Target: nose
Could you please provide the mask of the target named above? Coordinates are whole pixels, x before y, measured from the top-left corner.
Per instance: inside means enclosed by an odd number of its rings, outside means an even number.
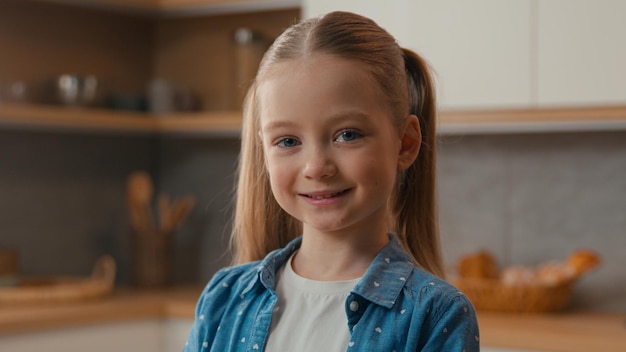
[[[336,174],[337,168],[329,152],[326,148],[312,148],[303,155],[305,159],[304,162],[303,173],[304,177],[308,179],[318,180],[330,177]]]

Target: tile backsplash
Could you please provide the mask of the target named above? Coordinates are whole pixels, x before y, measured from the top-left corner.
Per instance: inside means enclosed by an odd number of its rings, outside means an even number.
[[[163,138],[129,135],[80,134],[55,132],[2,130],[0,137],[0,247],[11,247],[20,250],[22,273],[49,275],[86,275],[96,258],[103,253],[113,254],[119,263],[119,283],[128,283],[130,279],[130,240],[125,208],[126,177],[132,170],[145,169],[154,175],[158,190],[174,195],[194,194],[199,202],[176,235],[174,269],[176,282],[204,284],[218,268],[228,264],[228,225],[231,214],[231,197],[239,145],[238,138]],[[446,265],[451,269],[460,255],[480,249],[492,250],[502,265],[515,264],[533,265],[553,259],[563,259],[576,248],[592,248],[602,255],[604,262],[600,268],[584,277],[575,288],[573,306],[604,310],[626,311],[626,273],[623,269],[626,251],[626,132],[586,133],[445,136],[439,140],[438,168],[441,235]]]
[[[487,249],[494,253],[501,265],[521,264],[533,265],[552,260],[563,260],[573,251],[580,248],[589,248],[598,252],[604,259],[599,269],[584,276],[577,286],[573,298],[573,305],[602,309],[626,311],[626,272],[622,269],[626,254],[626,151],[626,134],[622,132],[600,133],[544,134],[447,137],[440,140],[439,148],[439,187],[441,235],[446,262],[451,266],[461,254],[481,249]]]

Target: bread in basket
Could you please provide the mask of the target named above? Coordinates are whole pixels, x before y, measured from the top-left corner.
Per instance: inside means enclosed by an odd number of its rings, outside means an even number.
[[[599,265],[601,261],[599,255],[590,250],[582,249],[574,251],[565,261],[550,261],[534,267],[523,266],[519,265],[509,266],[500,269],[495,259],[489,252],[483,251],[466,255],[459,259],[457,270],[458,277],[450,281],[467,296],[478,310],[509,312],[525,312],[529,313],[552,312],[564,309],[568,304],[574,284],[585,273]]]

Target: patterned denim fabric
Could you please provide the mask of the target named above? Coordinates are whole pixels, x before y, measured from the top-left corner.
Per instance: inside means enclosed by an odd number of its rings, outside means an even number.
[[[479,333],[474,308],[464,295],[448,283],[416,267],[394,235],[390,235],[390,241],[376,257],[363,277],[348,296],[345,306],[351,339],[345,351],[399,352],[406,351],[463,351],[468,352],[479,351]],[[207,285],[198,301],[195,319],[184,352],[211,352],[263,351],[268,336],[272,314],[278,298],[275,292],[275,274],[281,266],[300,245],[302,238],[297,238],[284,248],[271,253],[262,261],[221,269]]]

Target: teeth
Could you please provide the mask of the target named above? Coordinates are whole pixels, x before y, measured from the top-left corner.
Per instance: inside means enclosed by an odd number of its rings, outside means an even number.
[[[336,194],[332,194],[317,196],[309,196],[310,198],[318,200],[327,199],[335,196],[339,193],[334,193]]]

